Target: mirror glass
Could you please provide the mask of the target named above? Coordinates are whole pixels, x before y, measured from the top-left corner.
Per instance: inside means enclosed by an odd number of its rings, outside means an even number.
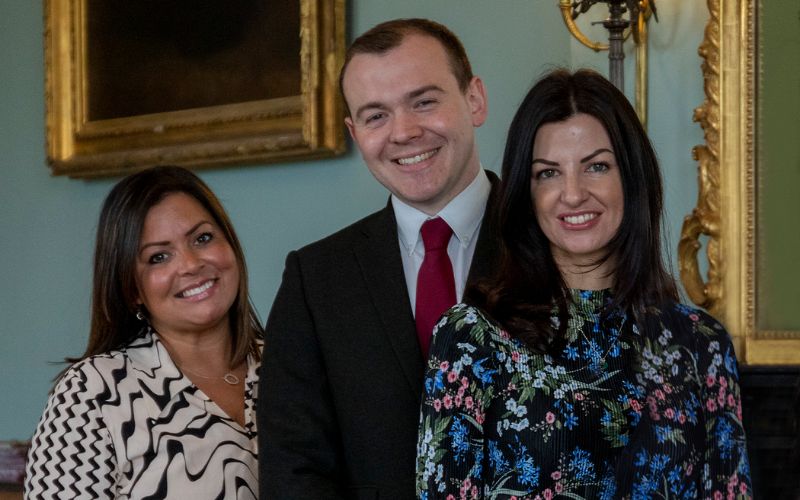
[[[758,2],[757,99],[756,171],[756,285],[757,331],[800,331],[800,267],[798,256],[800,252],[800,123],[800,65],[797,58],[800,53],[800,5],[797,0],[762,0]]]

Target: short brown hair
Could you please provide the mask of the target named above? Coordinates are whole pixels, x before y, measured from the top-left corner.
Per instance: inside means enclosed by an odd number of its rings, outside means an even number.
[[[252,353],[258,360],[260,356],[256,339],[263,337],[262,328],[249,298],[247,272],[243,251],[229,218],[218,199],[205,183],[193,173],[181,167],[163,166],[149,169],[130,175],[119,182],[111,191],[103,204],[98,225],[95,251],[91,329],[86,351],[80,358],[66,359],[71,362],[123,347],[139,335],[144,324],[136,318],[137,307],[136,298],[138,294],[135,276],[135,264],[145,219],[150,209],[170,194],[183,193],[192,197],[209,213],[220,228],[235,255],[239,270],[239,290],[230,311],[232,366],[237,365]]]
[[[383,54],[399,46],[408,34],[417,34],[431,37],[440,42],[446,53],[453,73],[462,92],[466,91],[473,78],[472,69],[464,48],[457,36],[444,25],[427,19],[417,18],[407,18],[388,21],[378,24],[354,40],[347,50],[339,78],[339,88],[349,115],[349,107],[344,96],[343,81],[346,70],[353,57],[360,54]]]

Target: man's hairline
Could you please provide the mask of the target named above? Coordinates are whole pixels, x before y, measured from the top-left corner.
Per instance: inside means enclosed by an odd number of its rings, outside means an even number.
[[[399,48],[410,37],[415,35],[428,38],[433,40],[440,46],[444,53],[450,73],[454,78],[457,86],[462,96],[466,96],[472,83],[476,77],[474,73],[464,89],[461,89],[461,84],[457,76],[454,64],[451,56],[445,45],[440,39],[433,35],[417,28],[412,27],[406,30],[398,44],[384,51],[368,51],[358,52],[353,55],[342,68],[340,77],[341,95],[344,102],[345,118],[353,119],[349,103],[347,102],[344,84],[347,70],[354,59],[361,55],[370,55],[382,57]]]

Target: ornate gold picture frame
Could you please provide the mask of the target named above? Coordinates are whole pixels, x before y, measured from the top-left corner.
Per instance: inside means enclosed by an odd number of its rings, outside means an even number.
[[[193,167],[298,160],[336,155],[344,152],[343,107],[337,92],[337,79],[345,48],[345,0],[305,0],[278,2],[216,2],[220,10],[186,22],[171,2],[149,2],[150,13],[138,2],[122,3],[140,11],[139,32],[128,33],[130,16],[113,25],[114,8],[92,0],[45,0],[46,119],[47,160],[54,174],[78,177],[117,175],[156,164],[175,164]],[[178,49],[172,45],[160,50],[158,43],[162,40],[178,41]],[[224,13],[226,25],[218,27],[215,23],[220,13]],[[260,19],[270,20],[272,29],[255,24]],[[285,12],[296,12],[296,18],[285,19]],[[137,87],[131,97],[126,97],[129,87]],[[198,24],[207,31],[197,35]],[[137,53],[141,46],[147,49],[144,55]],[[227,60],[219,53],[224,51],[231,55]],[[164,22],[170,13],[174,22]],[[176,103],[174,95],[186,100]]]
[[[705,145],[694,147],[694,155],[699,164],[699,190],[697,206],[684,222],[679,249],[681,279],[691,300],[708,310],[723,322],[733,337],[738,358],[744,364],[791,365],[800,364],[800,331],[767,328],[758,316],[757,299],[768,300],[758,294],[758,251],[757,238],[758,206],[756,197],[759,171],[756,143],[758,136],[757,110],[759,71],[758,65],[757,0],[707,0],[710,17],[700,49],[706,99],[694,112],[704,131]],[[707,243],[707,276],[702,275],[697,253],[701,247],[701,239]]]

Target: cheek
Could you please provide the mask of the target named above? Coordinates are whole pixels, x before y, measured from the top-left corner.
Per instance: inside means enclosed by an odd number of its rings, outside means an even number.
[[[169,292],[169,279],[167,273],[161,272],[151,269],[144,269],[137,272],[136,283],[140,301],[144,303],[152,302],[158,297]]]
[[[359,149],[364,160],[367,161],[377,156],[381,151],[383,142],[382,135],[377,131],[363,131],[354,136],[354,141]]]
[[[553,190],[541,185],[537,185],[531,189],[532,205],[535,214],[540,223],[548,214],[548,207],[552,204]]]

